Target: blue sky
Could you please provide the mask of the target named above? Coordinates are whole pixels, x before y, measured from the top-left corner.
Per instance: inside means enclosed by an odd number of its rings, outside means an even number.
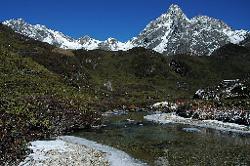
[[[169,6],[172,4],[176,4],[181,7],[188,17],[192,17],[196,15],[206,15],[223,20],[235,29],[245,29],[250,30],[250,0],[1,0],[0,15],[0,20],[2,21],[13,18],[23,18],[28,22],[33,24],[38,23],[43,24],[50,28],[58,30],[70,36],[77,38],[85,35],[89,35],[100,40],[103,40],[109,37],[114,37],[121,41],[125,41],[138,34],[149,22],[168,10]]]

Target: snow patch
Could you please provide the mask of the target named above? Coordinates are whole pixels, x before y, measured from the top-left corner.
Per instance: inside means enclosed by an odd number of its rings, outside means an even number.
[[[58,140],[55,140],[51,141],[35,141],[30,143],[32,144],[28,147],[34,152],[29,155],[33,160],[39,161],[48,159],[47,155],[46,157],[45,154],[47,152],[53,150],[55,150],[61,153],[68,151],[70,151],[70,148],[67,146],[66,145],[64,141]],[[21,163],[20,165],[22,165]],[[25,166],[25,164],[23,165]]]
[[[85,139],[72,136],[64,136],[60,137],[61,140],[72,143],[83,145],[87,147],[92,148],[99,151],[106,153],[106,156],[111,165],[112,166],[142,166],[147,164],[141,162],[138,160],[134,159],[124,152],[120,150],[116,149],[112,147],[96,143],[96,142]]]
[[[96,143],[96,142],[85,139],[72,136],[60,136],[56,140],[42,141],[37,141],[31,142],[31,145],[29,147],[33,152],[27,156],[23,162],[18,165],[21,166],[28,166],[35,165],[39,166],[48,165],[59,165],[66,166],[70,165],[99,166],[145,166],[148,164],[143,163],[138,160],[134,159],[124,152],[114,148],[104,145]]]

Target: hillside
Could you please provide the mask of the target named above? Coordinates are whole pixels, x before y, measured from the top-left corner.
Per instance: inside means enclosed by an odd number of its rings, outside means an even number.
[[[66,84],[61,76],[49,70],[42,65],[37,63],[30,57],[25,57],[20,54],[33,54],[34,56],[38,53],[44,54],[45,50],[53,48],[47,44],[37,42],[15,33],[7,27],[0,25],[0,97],[0,155],[0,165],[5,162],[12,162],[23,157],[26,153],[25,142],[37,139],[46,138],[73,130],[76,128],[84,128],[99,123],[98,114],[87,107],[88,98],[80,93],[72,87]]]
[[[61,78],[66,85],[80,93],[86,94],[93,97],[106,100],[110,98],[117,99],[121,102],[130,103],[131,101],[136,102],[149,103],[166,98],[172,99],[181,97],[186,98],[192,98],[192,96],[197,89],[218,83],[222,80],[227,79],[239,79],[243,78],[249,73],[250,53],[246,48],[235,45],[227,45],[216,51],[211,57],[207,57],[183,55],[178,55],[165,57],[156,52],[142,48],[135,48],[128,51],[122,51],[114,52],[99,50],[88,51],[82,50],[67,50],[59,49],[53,46],[33,40],[17,34],[5,26],[2,26],[2,35],[5,34],[1,39],[8,42],[1,45],[6,45],[6,49],[23,57],[27,57],[41,65]],[[112,90],[103,84],[107,83],[111,84]],[[135,101],[140,97],[139,101]]]

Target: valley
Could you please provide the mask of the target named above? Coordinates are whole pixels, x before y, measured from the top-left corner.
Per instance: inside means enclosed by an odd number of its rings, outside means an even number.
[[[19,165],[28,156],[32,158],[32,149],[28,143],[36,145],[36,140],[45,140],[41,147],[50,145],[49,140],[59,144],[64,152],[65,148],[78,148],[78,150],[68,154],[87,153],[78,151],[91,151],[91,148],[102,147],[91,155],[98,155],[95,161],[102,164],[111,165],[103,153],[103,146],[109,145],[107,154],[113,146],[112,155],[122,154],[118,159],[130,158],[131,165],[139,163],[133,161],[138,159],[140,164],[157,165],[200,165],[207,163],[214,165],[248,165],[250,161],[249,151],[250,147],[249,139],[250,125],[250,64],[249,31],[243,30],[234,30],[222,21],[205,16],[199,16],[189,19],[177,5],[171,5],[168,11],[151,23],[136,37],[124,43],[112,38],[101,41],[86,36],[79,39],[74,39],[60,32],[52,30],[40,24],[34,25],[27,23],[22,19],[4,21],[0,26],[0,155],[0,165]],[[86,140],[78,140],[80,137],[94,141],[92,147],[87,147]],[[87,162],[91,164],[92,156],[87,156]],[[61,153],[53,150],[51,153]]]

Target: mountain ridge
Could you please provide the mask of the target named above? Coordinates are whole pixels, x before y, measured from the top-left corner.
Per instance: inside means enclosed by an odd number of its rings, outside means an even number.
[[[34,25],[27,23],[22,19],[13,19],[2,22],[3,24],[8,26],[17,32],[34,39],[48,43],[66,49],[81,49],[90,50],[99,49],[111,51],[118,51],[120,50],[125,51],[135,47],[143,47],[147,49],[151,49],[157,52],[168,55],[181,54],[202,55],[211,55],[213,51],[229,43],[238,44],[247,38],[249,31],[243,30],[234,30],[224,22],[220,20],[206,16],[197,16],[189,19],[178,5],[171,5],[167,12],[162,14],[161,16],[152,21],[135,37],[126,42],[121,42],[111,37],[103,41],[86,36],[76,39],[70,37],[60,32],[50,29],[43,25],[38,24]]]

